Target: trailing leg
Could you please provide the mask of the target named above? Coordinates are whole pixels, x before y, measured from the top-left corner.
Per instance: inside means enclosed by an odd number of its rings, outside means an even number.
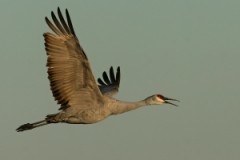
[[[39,121],[34,123],[30,123],[24,124],[19,127],[15,130],[17,130],[17,132],[21,132],[26,130],[30,130],[34,128],[49,124],[50,123],[46,121],[48,120],[41,120],[43,121]]]

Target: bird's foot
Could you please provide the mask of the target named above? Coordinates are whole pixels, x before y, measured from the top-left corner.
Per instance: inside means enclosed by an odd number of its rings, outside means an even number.
[[[28,123],[23,125],[22,125],[18,128],[16,129],[18,133],[19,132],[26,130],[29,130],[34,128],[33,124]]]

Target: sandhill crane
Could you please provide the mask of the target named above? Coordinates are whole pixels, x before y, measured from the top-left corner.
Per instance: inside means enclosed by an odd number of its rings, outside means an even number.
[[[116,77],[114,73],[113,67],[110,66],[109,75],[104,71],[102,75],[103,80],[99,78],[98,80],[99,86],[96,82],[94,77],[87,57],[76,35],[67,8],[66,11],[67,24],[59,8],[57,9],[58,19],[52,11],[51,14],[54,24],[46,17],[45,18],[47,24],[55,34],[49,33],[44,33],[45,47],[48,57],[47,61],[48,75],[53,96],[60,106],[61,111],[55,114],[47,115],[45,119],[38,122],[25,124],[16,129],[18,131],[23,131],[32,129],[41,126],[53,123],[57,123],[86,124],[96,123],[106,118],[111,115],[121,114],[122,113],[133,110],[146,105],[159,105],[165,103],[177,106],[168,100],[179,101],[159,94],[153,95],[143,100],[136,102],[126,102],[117,100],[112,97],[118,90],[120,82],[120,67],[117,68]]]

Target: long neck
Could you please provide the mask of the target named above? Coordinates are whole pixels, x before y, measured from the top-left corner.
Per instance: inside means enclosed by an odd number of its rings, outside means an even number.
[[[136,102],[127,102],[116,100],[115,100],[113,104],[110,108],[112,112],[112,114],[119,114],[133,110],[134,110],[143,106],[148,105],[146,101],[147,100],[144,100]]]

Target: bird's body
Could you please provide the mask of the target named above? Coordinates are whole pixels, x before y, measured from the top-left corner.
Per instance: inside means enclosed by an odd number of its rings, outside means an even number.
[[[48,121],[53,122],[51,123],[58,122],[72,123],[81,124],[89,124],[98,122],[106,118],[111,115],[114,115],[123,113],[131,110],[136,109],[139,107],[146,105],[146,101],[139,101],[138,103],[134,102],[135,103],[127,102],[122,102],[107,96],[103,98],[103,103],[99,105],[100,104],[96,104],[93,108],[93,106],[87,106],[86,109],[78,110],[78,106],[74,107],[70,107],[63,111],[54,115],[50,115],[47,117]]]
[[[120,83],[120,69],[118,66],[116,76],[112,67],[109,69],[109,77],[105,71],[102,76],[103,80],[99,78],[98,80],[99,86],[96,82],[94,77],[87,57],[79,42],[77,37],[75,34],[69,14],[67,10],[66,11],[67,22],[65,21],[59,8],[58,9],[58,13],[59,21],[53,12],[51,13],[54,24],[52,24],[46,16],[46,22],[55,34],[49,33],[44,33],[45,45],[48,57],[47,64],[51,89],[56,101],[61,105],[59,113],[49,115],[43,120],[38,122],[25,124],[16,129],[19,131],[29,130],[46,124],[64,122],[62,123],[83,124],[89,124],[98,122],[106,118],[111,115],[121,114],[122,113],[133,110],[146,105],[169,103],[169,104],[176,105],[166,100],[177,100],[165,97],[159,94],[151,96],[141,101],[135,102],[125,102],[117,100],[112,97],[118,90]]]

